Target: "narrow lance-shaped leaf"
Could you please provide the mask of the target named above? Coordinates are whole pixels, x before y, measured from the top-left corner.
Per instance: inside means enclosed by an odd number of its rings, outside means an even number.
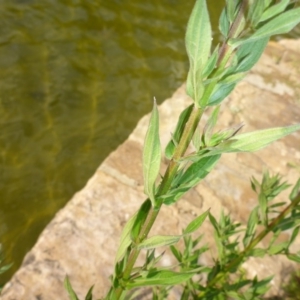
[[[219,29],[222,34],[225,40],[227,38],[229,31],[230,26],[230,22],[228,18],[228,14],[227,13],[226,8],[224,8],[221,13],[219,20]]]
[[[162,270],[160,271],[151,271],[144,277],[139,277],[137,278],[133,281],[126,284],[126,288],[131,288],[157,285],[168,286],[179,284],[188,280],[196,273],[190,272],[174,272],[166,270]]]
[[[195,157],[191,156],[189,160],[194,160],[198,161],[196,157],[202,158],[224,153],[241,152],[253,152],[261,149],[265,147],[271,143],[292,133],[300,129],[300,124],[290,126],[275,128],[266,129],[238,135],[236,135],[220,144],[217,147],[211,148],[209,152],[205,153],[201,153],[201,150]]]
[[[116,256],[115,261],[116,262],[120,261],[124,256],[128,247],[129,247],[132,241],[131,240],[131,231],[135,222],[137,215],[137,213],[135,213],[127,222],[123,229],[121,236],[119,248],[118,248]]]
[[[260,19],[259,22],[262,22],[267,20],[277,15],[278,14],[283,12],[286,8],[290,2],[290,0],[283,0],[278,3],[272,6],[266,10],[265,10]]]
[[[257,62],[261,56],[263,52],[266,47],[269,40],[269,37],[267,36],[252,42],[251,44],[247,43],[240,46],[237,51],[236,54],[239,63],[238,64],[236,68],[235,72],[245,72],[250,70]]]
[[[209,210],[199,216],[191,222],[189,224],[186,228],[183,233],[186,234],[190,234],[197,230],[203,223],[207,216],[209,212]]]
[[[180,139],[186,123],[193,109],[193,104],[192,104],[182,111],[178,120],[175,131],[173,135],[173,137],[168,144],[165,150],[165,154],[168,159],[170,159],[172,158],[176,147],[176,143],[178,143]]]
[[[258,210],[257,206],[254,210],[253,209],[248,220],[248,222],[245,235],[243,240],[243,244],[245,248],[248,246],[252,239],[255,233],[256,228],[258,223],[258,213],[257,208]]]
[[[294,132],[300,129],[300,124],[295,124],[297,125],[293,125],[285,127],[273,128],[246,133],[234,136],[233,138],[228,140],[228,145],[226,141],[223,146],[225,150],[230,150],[227,152],[250,152],[259,150],[263,148],[269,144]]]
[[[220,106],[217,106],[213,111],[209,117],[209,118],[203,130],[203,135],[204,145],[208,146],[213,132],[213,131],[218,119],[220,108]]]
[[[293,188],[292,191],[289,196],[289,198],[292,202],[295,199],[300,192],[300,177],[297,182]]]
[[[69,280],[68,276],[67,275],[64,281],[64,286],[68,293],[70,298],[70,300],[79,300],[79,299],[76,294],[72,287],[72,286]]]
[[[157,106],[154,99],[154,105],[151,116],[148,129],[146,134],[143,153],[143,163],[144,185],[144,189],[145,193],[150,199],[152,203],[152,206],[155,206],[155,199],[154,195],[155,191],[155,182],[160,170],[161,154],[161,149],[159,137],[159,118]]]
[[[93,298],[92,293],[94,286],[92,286],[89,290],[85,298],[85,300],[92,300]]]
[[[209,57],[212,39],[211,27],[206,2],[206,0],[197,0],[194,7],[188,23],[185,40],[186,44],[186,48],[190,63],[190,69],[187,81],[187,93],[199,104],[202,88],[201,90],[202,76],[202,70],[201,70],[206,63]]]
[[[300,8],[295,8],[297,9],[292,9],[281,14],[275,17],[258,29],[249,37],[237,40],[233,40],[229,42],[234,48],[242,44],[252,42],[258,39],[275,35],[282,34],[286,33],[293,29],[300,21]]]
[[[148,238],[138,245],[138,249],[151,249],[159,247],[172,245],[176,243],[180,240],[181,236],[182,235],[173,235],[175,236],[169,235],[171,236],[155,236]]]
[[[144,201],[144,202],[138,211],[132,227],[131,234],[131,240],[136,243],[139,241],[137,240],[142,226],[145,222],[149,213],[151,206],[151,200],[148,199]]]

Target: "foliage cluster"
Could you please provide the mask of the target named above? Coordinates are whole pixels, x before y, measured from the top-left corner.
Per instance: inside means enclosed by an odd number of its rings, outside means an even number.
[[[263,257],[267,255],[285,255],[288,259],[300,263],[300,252],[296,253],[291,252],[290,247],[297,237],[300,229],[300,179],[294,186],[287,202],[276,202],[275,197],[289,186],[278,175],[271,175],[266,171],[261,182],[252,177],[251,186],[257,194],[258,204],[249,216],[246,226],[235,222],[229,215],[222,213],[218,221],[210,211],[204,212],[196,218],[183,230],[182,235],[156,236],[147,237],[163,205],[172,205],[178,201],[184,193],[194,187],[210,173],[222,155],[232,152],[251,152],[259,150],[271,143],[300,129],[300,124],[239,134],[240,126],[217,132],[213,131],[217,122],[220,105],[258,60],[263,52],[271,36],[286,33],[300,22],[300,8],[295,7],[295,1],[287,0],[227,0],[220,17],[219,28],[223,38],[223,43],[212,50],[212,34],[206,0],[197,0],[188,23],[185,41],[190,65],[186,87],[187,94],[193,99],[193,103],[182,112],[170,141],[165,150],[165,155],[169,160],[168,168],[158,184],[162,150],[159,137],[159,116],[155,101],[145,141],[143,155],[143,169],[145,193],[148,197],[137,212],[130,218],[123,231],[120,244],[116,257],[114,273],[111,277],[111,288],[104,299],[135,299],[144,287],[152,289],[152,299],[166,299],[174,286],[180,286],[181,299],[260,299],[267,291],[272,277],[261,279],[248,277],[242,267],[243,263],[251,257]],[[199,246],[202,234],[194,238],[192,234],[201,230],[201,226],[206,219],[213,225],[215,242],[218,254],[213,265],[201,265],[199,257],[208,250],[207,245]],[[159,265],[162,254],[156,255],[156,247],[168,246],[177,261],[176,265],[165,268]],[[211,114],[204,128],[200,129],[199,123],[203,114],[209,107],[213,107]],[[67,277],[65,285],[72,300],[79,300]],[[280,233],[287,230],[291,232],[290,240],[284,242],[277,241]],[[147,252],[144,265],[136,266],[136,261],[142,250]],[[271,239],[265,249],[258,246],[267,235],[272,235]],[[187,147],[192,143],[194,147],[194,153],[186,155]],[[93,298],[91,288],[84,299],[89,300]],[[177,246],[179,239],[184,241],[184,250]]]

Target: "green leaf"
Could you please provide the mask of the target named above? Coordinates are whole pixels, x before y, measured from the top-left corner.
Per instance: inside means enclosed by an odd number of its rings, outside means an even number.
[[[186,123],[193,109],[194,105],[192,104],[182,111],[182,112],[179,117],[178,122],[176,126],[175,132],[173,135],[173,137],[168,144],[165,150],[165,156],[169,159],[171,159],[173,157],[176,146],[176,143],[179,143],[180,139],[184,129]]]
[[[265,8],[268,8],[273,0],[264,0],[265,6]]]
[[[255,248],[257,249],[253,249],[250,251],[249,252],[248,256],[259,257],[264,257],[264,256],[267,252],[267,250],[260,248]]]
[[[115,263],[121,260],[124,256],[126,252],[128,247],[130,246],[132,242],[131,237],[131,232],[137,216],[137,213],[135,213],[127,222],[122,232],[120,240],[120,244],[115,258]]]
[[[89,290],[85,298],[85,300],[92,300],[93,298],[92,297],[92,293],[94,286],[94,284]]]
[[[209,210],[208,210],[196,218],[191,222],[189,224],[183,232],[185,234],[190,234],[197,230],[203,223],[207,216],[209,212]]]
[[[271,128],[237,135],[220,145],[224,152],[251,152],[259,150],[263,148],[269,144],[294,132],[300,129],[300,123],[295,125],[287,126],[288,127]]]
[[[199,160],[194,163],[181,175],[180,179],[178,179],[179,187],[173,189],[163,196],[163,203],[166,205],[170,205],[174,203],[179,200],[182,196],[184,194],[189,190],[196,185],[207,176],[216,164],[220,157],[220,154],[215,156],[210,156],[211,159],[204,158]]]
[[[203,92],[202,81],[202,68],[206,63],[208,59],[210,53],[212,38],[211,28],[209,16],[205,0],[196,0],[196,2],[189,20],[185,40],[187,53],[189,58],[190,64],[190,68],[188,77],[187,82],[187,91],[188,95],[192,97],[200,106],[201,104],[200,102],[201,94]]]
[[[138,249],[151,249],[163,246],[167,246],[172,245],[178,242],[182,236],[180,235],[176,236],[169,235],[171,236],[155,236],[148,238],[138,245]]]
[[[288,259],[294,261],[298,263],[300,263],[300,254],[288,254],[287,257]]]
[[[171,245],[170,248],[171,251],[175,257],[178,261],[180,264],[182,261],[182,255],[181,253],[175,246]]]
[[[149,211],[151,207],[151,202],[148,198],[142,205],[137,213],[137,215],[134,221],[131,232],[131,240],[135,242],[136,243],[138,242],[137,239],[139,235],[141,228],[142,224],[144,224],[147,217],[149,213]]]
[[[9,269],[10,269],[13,264],[14,263],[9,263],[11,264],[7,264],[1,267],[0,270],[0,274],[2,274],[8,270]]]
[[[221,13],[219,21],[219,29],[225,40],[228,36],[230,26],[230,22],[227,16],[226,8],[224,8]]]
[[[226,0],[226,10],[228,18],[230,22],[231,23],[232,23],[234,19],[237,12],[238,5],[241,3],[241,0]]]
[[[202,144],[201,138],[201,134],[199,126],[198,125],[193,136],[192,142],[194,147],[195,147],[196,151],[200,151],[199,150]]]
[[[149,271],[147,275],[144,277],[139,277],[134,280],[134,281],[126,283],[126,287],[130,289],[132,288],[149,286],[158,285],[166,286],[170,286],[178,284],[185,282],[191,278],[195,273],[191,272],[175,272],[164,270],[160,271],[156,271],[152,270],[154,271]]]
[[[143,163],[144,185],[144,189],[145,193],[150,199],[152,203],[152,206],[155,206],[155,182],[157,177],[159,173],[161,160],[161,149],[159,137],[159,119],[157,106],[154,100],[154,105],[150,119],[149,126],[146,134],[143,153]]]
[[[231,84],[222,84],[221,82],[217,84],[216,85],[212,94],[208,102],[208,105],[211,106],[217,105],[221,103],[233,90],[236,84],[236,82],[235,82]]]
[[[268,254],[271,255],[279,254],[280,253],[286,249],[288,245],[288,242],[284,242],[279,244],[278,244],[270,247],[268,250]]]
[[[287,7],[290,2],[290,0],[281,0],[280,2],[270,7],[266,10],[265,11],[262,15],[259,21],[260,22],[266,21],[267,20],[283,12]]]
[[[252,43],[248,44],[244,44],[240,46],[237,50],[236,55],[238,59],[238,64],[235,70],[235,72],[246,72],[250,70],[257,62],[261,56],[263,52],[266,47],[269,40],[269,37],[264,37],[262,38],[257,40]]]
[[[300,226],[298,226],[295,228],[294,229],[288,244],[288,249],[293,242],[294,242],[298,235],[300,230]]]
[[[203,130],[203,135],[204,145],[206,146],[210,144],[211,136],[212,138],[213,131],[216,125],[218,119],[220,108],[220,106],[217,106],[213,111],[209,117],[207,122]]]
[[[219,231],[220,231],[219,225],[214,216],[209,212],[209,219],[214,228],[218,235],[219,235]]]
[[[232,299],[243,300],[244,298],[240,296],[239,295],[237,292],[231,291],[226,291],[226,296],[230,297],[230,299]]]
[[[205,78],[210,75],[216,66],[217,60],[218,60],[219,50],[219,46],[217,46],[212,54],[209,58],[203,69],[202,75],[204,79]]]
[[[252,26],[255,27],[260,20],[265,8],[265,4],[264,1],[260,0],[261,1],[253,1],[250,7],[247,18],[250,20]]]
[[[268,202],[266,196],[262,193],[259,194],[259,198],[258,201],[259,199],[260,213],[261,219],[263,224],[265,224],[267,219],[267,204]]]
[[[203,158],[196,162],[192,164],[191,165],[186,171],[183,175],[181,179],[181,184],[187,184],[190,188],[195,186],[196,185],[208,175],[214,167],[220,158],[221,157],[220,155],[216,155],[216,156],[207,157]]]
[[[256,227],[258,223],[258,210],[256,207],[251,213],[248,220],[245,236],[243,240],[243,244],[245,248],[249,245],[255,233]]]
[[[234,39],[230,41],[231,46],[236,47],[242,44],[252,42],[261,38],[270,37],[274,35],[283,34],[288,32],[292,30],[300,21],[300,8],[295,8],[297,9],[292,9],[281,14],[275,17],[258,29],[249,37],[241,39],[234,40]]]
[[[295,199],[300,192],[300,178],[299,178],[296,184],[292,190],[291,195],[290,193],[289,198],[292,202]]]
[[[64,282],[64,286],[68,293],[70,298],[70,300],[79,300],[79,299],[72,287],[70,282],[68,276],[66,276]]]

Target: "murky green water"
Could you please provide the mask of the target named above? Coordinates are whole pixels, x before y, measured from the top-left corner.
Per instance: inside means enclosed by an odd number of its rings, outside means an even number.
[[[185,79],[188,65],[183,40],[186,23],[194,1],[177,0],[0,0],[0,225],[0,241],[4,246],[8,261],[14,261],[14,267],[1,278],[0,283],[8,279],[19,266],[26,252],[32,247],[41,231],[54,215],[71,197],[77,190],[81,189],[107,155],[127,138],[141,116],[150,111],[154,95],[160,102],[169,96]],[[212,19],[216,23],[223,0],[208,1],[212,9]]]

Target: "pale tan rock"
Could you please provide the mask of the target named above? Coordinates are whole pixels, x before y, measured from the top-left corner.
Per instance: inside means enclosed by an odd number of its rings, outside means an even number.
[[[74,288],[82,300],[90,285],[95,284],[94,294],[99,298],[105,294],[109,285],[108,277],[113,272],[113,264],[122,228],[128,219],[140,206],[144,198],[141,158],[143,142],[149,119],[149,114],[141,119],[136,128],[127,141],[108,157],[83,189],[74,195],[67,205],[59,212],[43,232],[33,249],[27,254],[21,267],[4,289],[1,300],[50,300],[54,299],[67,300],[68,297],[63,287],[64,276],[68,274]],[[151,233],[180,234],[182,229],[197,215],[208,209],[218,218],[222,209],[230,213],[236,221],[245,222],[248,215],[257,203],[256,195],[251,189],[249,180],[253,176],[261,179],[261,172],[265,169],[280,173],[291,183],[295,183],[299,176],[299,172],[289,164],[300,165],[300,133],[298,132],[254,154],[225,154],[215,169],[199,186],[186,194],[182,200],[170,207],[164,206]],[[259,63],[223,104],[218,128],[228,127],[241,122],[245,123],[243,132],[270,127],[282,126],[300,122],[300,40],[294,41],[285,40],[278,43],[270,43]],[[249,275],[261,277],[275,274],[272,284],[272,294],[278,293],[282,281],[293,267],[292,263],[280,256],[261,259],[252,259],[243,264]],[[174,93],[172,98],[165,101],[159,108],[161,122],[160,127],[162,144],[166,145],[175,126],[176,119],[180,113],[191,101],[186,95],[184,85]],[[214,245],[212,228],[207,221],[199,232],[204,233],[205,241],[210,245]],[[211,264],[215,250],[200,258],[202,263]],[[162,261],[164,265],[172,263],[172,257],[167,253]],[[300,246],[299,236],[293,248],[297,252]],[[280,239],[287,240],[292,232],[286,232]],[[280,199],[285,200],[288,193],[284,192]],[[166,162],[164,158],[162,170],[166,168]],[[178,297],[176,290],[171,299]]]

